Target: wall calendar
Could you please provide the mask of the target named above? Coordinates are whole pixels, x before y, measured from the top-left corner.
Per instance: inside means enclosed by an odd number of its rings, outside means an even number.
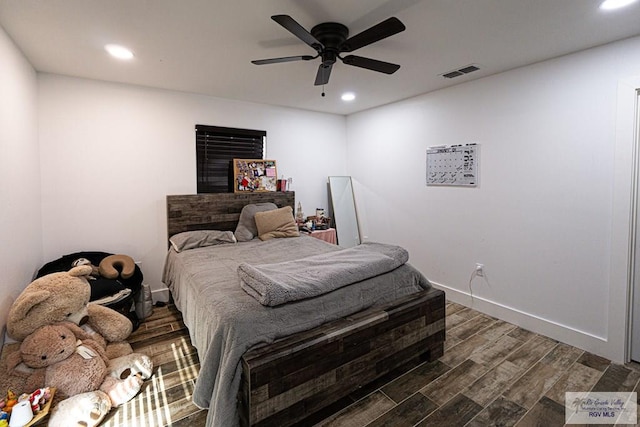
[[[479,144],[473,144],[428,147],[426,154],[426,186],[469,186],[473,187],[477,186],[478,178],[478,164]]]

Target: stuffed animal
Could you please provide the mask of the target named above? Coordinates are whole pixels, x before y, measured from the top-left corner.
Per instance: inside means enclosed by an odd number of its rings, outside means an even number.
[[[99,425],[111,408],[111,402],[109,397],[103,391],[95,391],[76,395],[59,402],[52,410],[48,423],[48,427],[58,427],[79,426],[94,427]]]
[[[143,380],[151,377],[153,366],[150,358],[142,354],[134,353],[111,360],[107,358],[103,347],[81,328],[70,322],[42,326],[24,340],[20,346],[20,351],[14,359],[14,365],[18,360],[34,370],[45,369],[44,380],[47,387],[55,387],[59,396],[65,398],[89,391],[101,390],[109,395],[112,406],[119,406],[133,398],[140,390]]]
[[[64,321],[69,321],[82,326],[87,333],[93,334],[92,338],[97,341],[107,340],[106,354],[108,358],[115,358],[132,352],[131,346],[124,340],[132,333],[133,325],[127,317],[110,308],[95,304],[89,304],[91,289],[86,278],[92,273],[92,267],[88,265],[82,265],[73,268],[67,272],[53,273],[40,277],[28,285],[11,306],[7,321],[7,332],[10,337],[18,341],[23,340],[41,326],[48,325]]]
[[[89,266],[93,269],[92,270],[90,276],[99,276],[99,267],[92,264],[91,261],[85,258],[78,258],[72,262],[71,267],[75,267],[84,265]]]
[[[148,356],[137,353],[133,353],[113,359],[110,359],[107,366],[107,376],[110,377],[120,379],[125,379],[131,376],[137,376],[146,379],[150,378],[153,372],[153,364],[151,360]]]
[[[109,396],[112,406],[118,406],[130,400],[139,392],[144,379],[149,378],[152,372],[152,361],[145,355],[134,353],[110,361],[106,356],[103,347],[95,341],[81,328],[70,322],[42,326],[27,337],[20,346],[20,352],[12,358],[14,366],[21,362],[34,369],[34,376],[44,369],[44,382],[47,386],[56,388],[58,397],[64,398],[99,389]]]
[[[44,371],[39,372],[21,363],[19,357],[16,363],[11,360],[19,353],[19,347],[21,343],[6,343],[2,349],[2,356],[0,360],[0,393],[8,393],[4,396],[0,395],[0,410],[8,412],[5,408],[9,402],[9,407],[13,404],[17,403],[17,396],[23,393],[30,392],[36,389],[43,387],[44,381]]]
[[[45,387],[36,390],[29,395],[25,394],[22,397],[29,400],[33,414],[35,414],[39,411],[43,409],[44,405],[51,399],[51,391],[49,387]]]
[[[20,346],[19,359],[27,366],[36,370],[44,370],[44,385],[56,388],[59,397],[65,398],[76,394],[99,389],[107,373],[107,366],[108,360],[101,345],[89,338],[83,330],[72,323],[46,325],[41,327],[25,338]]]
[[[13,390],[9,389],[7,391],[6,399],[3,399],[2,404],[2,411],[7,413],[11,413],[13,407],[18,402],[16,393]]]

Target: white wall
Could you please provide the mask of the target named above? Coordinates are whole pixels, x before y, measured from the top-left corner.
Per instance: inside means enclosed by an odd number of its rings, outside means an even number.
[[[410,249],[411,261],[431,280],[446,289],[448,298],[470,305],[469,281],[476,262],[484,263],[487,279],[473,280],[474,307],[616,360],[623,360],[624,340],[624,306],[612,306],[610,295],[626,295],[626,283],[611,281],[612,234],[617,93],[619,80],[640,73],[639,37],[474,81],[348,117],[348,170],[353,177],[363,232],[369,239],[400,243]],[[425,151],[430,145],[480,143],[480,185],[476,188],[425,187]],[[632,109],[618,114],[633,114]]]
[[[161,273],[167,246],[165,210],[165,195],[170,194],[191,194],[196,193],[195,124],[201,124],[267,130],[267,157],[277,160],[278,174],[293,178],[293,189],[306,212],[327,204],[326,182],[328,174],[346,174],[346,119],[342,116],[310,112],[220,99],[212,97],[45,74],[38,76],[40,123],[44,257],[48,260],[79,250],[96,250],[128,254],[141,262],[145,280],[155,290],[161,289]],[[157,299],[165,297],[155,293]]]
[[[6,35],[0,33],[0,172],[4,204],[0,220],[3,245],[0,262],[8,290],[0,306],[4,315],[13,297],[30,281],[32,273],[42,262],[74,251],[91,249],[127,253],[141,261],[146,280],[158,291],[166,245],[165,194],[195,193],[195,157],[193,127],[196,123],[268,130],[268,157],[277,159],[280,173],[294,178],[294,188],[306,212],[326,204],[326,175],[353,175],[362,228],[369,240],[396,242],[410,249],[411,261],[454,300],[470,304],[468,280],[476,262],[484,262],[488,280],[473,280],[474,307],[613,359],[622,360],[626,282],[618,279],[616,256],[625,252],[620,205],[629,204],[629,141],[617,142],[616,127],[622,113],[616,112],[619,80],[640,74],[639,37],[482,79],[347,117],[329,115],[219,99],[211,97],[44,74],[37,75]],[[476,189],[425,187],[425,149],[431,145],[468,143],[480,142],[480,186]]]
[[[6,323],[6,316],[13,301],[31,280],[35,271],[42,261],[40,201],[40,181],[37,130],[37,83],[35,70],[0,26],[0,197],[2,204],[0,211],[0,269],[2,276],[2,292],[0,298],[0,346],[4,336],[3,330]]]

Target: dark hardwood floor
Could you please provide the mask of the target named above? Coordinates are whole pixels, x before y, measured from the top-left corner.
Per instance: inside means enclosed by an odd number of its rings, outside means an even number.
[[[489,426],[564,426],[564,391],[638,391],[640,371],[636,364],[624,365],[613,364],[608,360],[546,337],[528,331],[455,303],[447,303],[447,339],[444,356],[433,362],[420,364],[404,374],[390,375],[340,401],[324,413],[308,420],[301,425],[358,427],[363,426],[456,426],[484,427]],[[134,350],[148,354],[154,360],[155,372],[152,378],[146,381],[142,391],[134,400],[110,413],[103,426],[203,426],[207,412],[199,409],[189,401],[200,364],[179,313],[173,305],[164,307],[154,307],[154,312],[129,339]]]
[[[206,410],[200,410],[191,401],[191,396],[199,368],[199,362],[196,350],[192,345],[180,313],[172,304],[164,307],[154,307],[153,312],[129,338],[134,351],[146,354],[153,359],[154,367],[154,375],[146,381],[139,395],[128,403],[110,412],[101,426],[125,426],[129,427],[166,426],[182,427],[193,426],[205,426]]]

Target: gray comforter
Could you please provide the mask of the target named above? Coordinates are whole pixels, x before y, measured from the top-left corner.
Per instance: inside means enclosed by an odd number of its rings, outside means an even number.
[[[289,302],[317,296],[334,290],[393,270],[408,261],[408,252],[399,246],[368,242],[352,248],[316,255],[297,260],[268,264],[257,264],[241,263],[238,270],[242,288],[264,305],[275,306]]]
[[[237,270],[240,263],[273,263],[307,257],[341,249],[337,246],[306,236],[294,238],[259,240],[235,244],[227,244],[188,250],[180,253],[170,250],[166,259],[163,281],[171,291],[177,307],[182,313],[192,341],[198,352],[201,366],[192,401],[201,408],[209,408],[207,426],[236,426],[238,422],[236,399],[241,377],[241,357],[250,348],[272,342],[278,338],[309,329],[324,323],[428,288],[430,283],[421,274],[407,263],[392,271],[333,291],[320,296],[273,307],[263,306],[241,288]]]

